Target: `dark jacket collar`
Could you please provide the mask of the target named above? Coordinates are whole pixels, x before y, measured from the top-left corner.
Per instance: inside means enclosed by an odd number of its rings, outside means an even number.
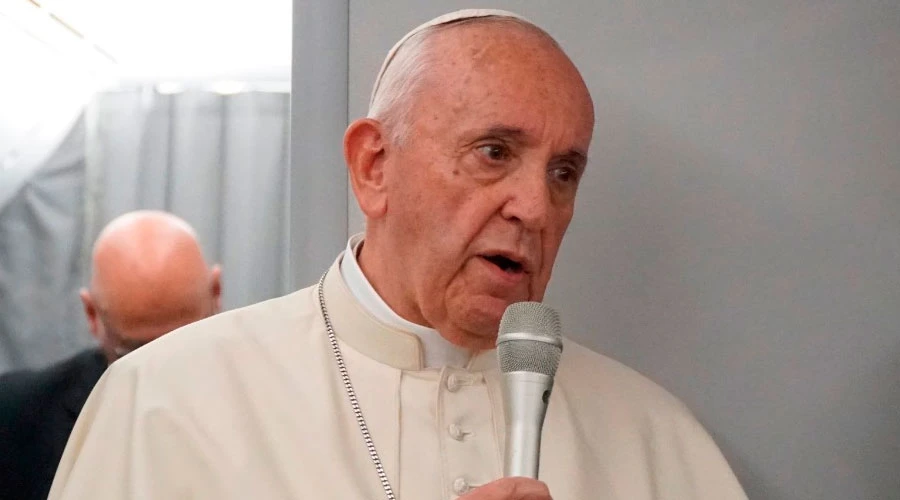
[[[80,412],[93,388],[107,367],[107,360],[100,349],[89,349],[78,354],[64,362],[66,372],[70,375],[70,380],[66,382],[66,389],[61,401],[64,407],[75,420]]]

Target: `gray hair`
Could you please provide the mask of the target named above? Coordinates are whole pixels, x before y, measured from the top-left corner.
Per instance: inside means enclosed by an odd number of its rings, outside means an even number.
[[[527,20],[511,13],[499,13],[469,17],[462,17],[439,23],[431,22],[417,28],[398,43],[388,55],[376,80],[367,117],[380,121],[385,127],[390,140],[398,144],[403,144],[408,138],[414,101],[422,90],[422,83],[426,80],[428,67],[433,61],[433,55],[429,49],[428,43],[433,36],[441,31],[462,25],[480,23],[507,23],[524,29],[551,43],[554,48],[561,49],[557,42],[544,30]]]

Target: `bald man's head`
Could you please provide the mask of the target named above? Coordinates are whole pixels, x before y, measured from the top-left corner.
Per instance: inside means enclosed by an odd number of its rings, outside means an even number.
[[[112,361],[129,351],[175,329],[216,313],[219,308],[220,288],[220,271],[218,266],[207,267],[194,231],[185,221],[171,214],[157,211],[137,211],[120,216],[107,225],[96,240],[92,257],[92,276],[89,288],[81,290],[81,296],[92,334],[97,338],[108,358]]]

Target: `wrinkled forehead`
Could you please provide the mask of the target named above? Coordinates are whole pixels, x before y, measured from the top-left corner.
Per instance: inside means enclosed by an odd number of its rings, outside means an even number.
[[[424,75],[422,87],[410,105],[409,121],[421,126],[438,115],[461,126],[467,122],[472,126],[500,126],[520,129],[532,136],[567,144],[585,149],[589,143],[594,124],[593,106],[589,93],[577,70],[565,54],[555,46],[526,32],[511,30],[493,30],[488,26],[470,26],[434,35],[432,53],[441,55],[429,64],[429,75]]]

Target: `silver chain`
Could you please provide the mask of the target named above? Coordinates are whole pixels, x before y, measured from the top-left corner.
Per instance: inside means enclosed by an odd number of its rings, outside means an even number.
[[[347,369],[325,304],[324,295],[324,283],[327,272],[318,281],[318,298],[328,337],[336,363],[352,409],[370,457],[388,500],[395,500],[395,496],[384,469],[367,426]]]

